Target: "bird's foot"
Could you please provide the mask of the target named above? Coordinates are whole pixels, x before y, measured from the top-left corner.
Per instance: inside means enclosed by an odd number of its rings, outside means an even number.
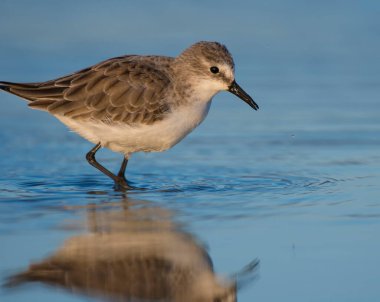
[[[116,181],[115,179],[115,182],[114,187],[116,191],[121,191],[138,190],[144,190],[141,188],[135,187],[130,184],[125,178],[126,177],[120,177],[120,175]]]
[[[125,191],[134,189],[134,187],[133,187],[128,183],[126,179],[122,177],[118,177],[115,181],[114,188],[115,186],[115,190],[120,191]]]

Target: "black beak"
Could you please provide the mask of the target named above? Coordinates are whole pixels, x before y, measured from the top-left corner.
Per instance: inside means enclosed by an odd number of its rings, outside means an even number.
[[[249,105],[255,110],[258,110],[259,108],[259,107],[251,97],[235,82],[237,81],[233,81],[231,85],[229,86],[228,91],[232,93],[240,98]]]

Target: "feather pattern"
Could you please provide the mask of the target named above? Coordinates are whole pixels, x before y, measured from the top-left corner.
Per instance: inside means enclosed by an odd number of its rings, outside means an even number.
[[[95,120],[110,123],[115,123],[119,122],[130,125],[138,123],[149,125],[158,120],[162,120],[170,110],[165,92],[170,84],[170,77],[162,67],[174,59],[168,57],[146,56],[143,61],[140,56],[128,56],[113,58],[77,72],[54,80],[40,83],[6,83],[9,87],[9,91],[30,101],[29,106],[35,109],[48,111],[54,115],[72,118],[79,121]]]

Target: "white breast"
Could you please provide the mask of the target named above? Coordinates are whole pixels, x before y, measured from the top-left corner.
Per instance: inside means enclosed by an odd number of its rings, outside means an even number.
[[[163,120],[150,125],[131,126],[123,124],[109,125],[102,123],[86,122],[76,121],[67,117],[55,116],[70,128],[88,140],[95,144],[99,142],[105,147],[117,152],[121,152],[125,154],[141,151],[149,152],[154,151],[162,151],[170,148],[179,142],[197,126],[202,122],[207,115],[211,104],[211,100],[207,102],[194,102],[188,105],[180,107]]]

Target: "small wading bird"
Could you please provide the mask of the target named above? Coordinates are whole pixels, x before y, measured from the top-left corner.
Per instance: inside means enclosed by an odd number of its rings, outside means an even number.
[[[180,141],[204,120],[209,110],[213,96],[220,91],[226,90],[236,95],[257,111],[258,106],[253,100],[235,81],[233,58],[225,46],[219,43],[202,41],[192,45],[176,57],[130,55],[112,58],[80,71],[50,81],[35,83],[22,83],[0,82],[0,89],[16,95],[29,101],[28,105],[32,108],[49,112],[70,128],[96,145],[86,154],[87,162],[114,180],[116,187],[124,189],[132,189],[125,177],[125,171],[130,155],[135,152],[150,152],[167,150]],[[102,146],[125,155],[118,174],[114,174],[96,161],[95,154]]]

